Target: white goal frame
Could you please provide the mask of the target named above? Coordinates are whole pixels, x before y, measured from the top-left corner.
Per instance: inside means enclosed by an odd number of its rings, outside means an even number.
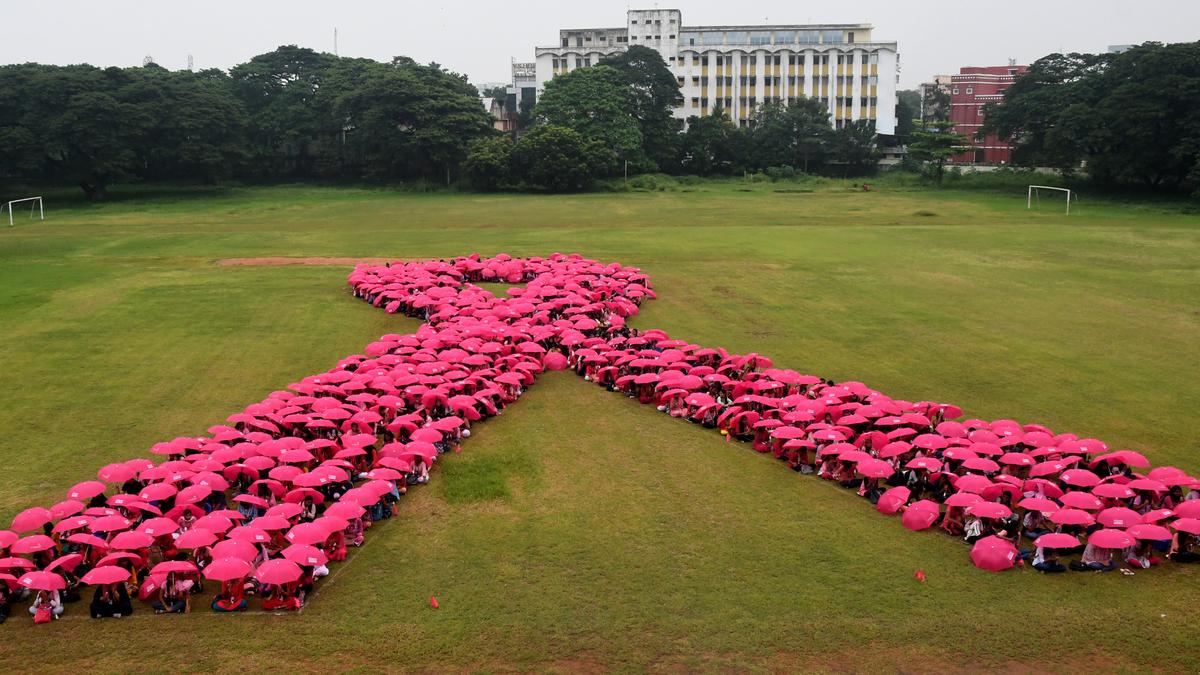
[[[1066,193],[1066,215],[1070,214],[1072,198],[1078,203],[1078,194],[1069,189],[1059,187],[1036,185],[1029,185],[1027,195],[1027,210],[1031,210],[1036,197],[1040,205],[1040,190],[1050,190],[1064,192]]]
[[[24,202],[36,202],[36,204],[31,204],[30,216],[31,220],[34,216],[34,209],[38,211],[39,219],[44,221],[44,205],[42,196],[31,197],[13,200],[6,203],[4,208],[6,208],[8,212],[10,223],[10,227],[15,225],[13,215],[13,205]]]

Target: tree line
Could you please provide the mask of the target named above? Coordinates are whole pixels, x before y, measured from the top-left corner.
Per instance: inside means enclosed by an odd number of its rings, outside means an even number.
[[[230,178],[272,181],[326,179],[445,180],[464,160],[469,142],[490,132],[492,119],[481,107],[476,89],[464,77],[433,64],[422,65],[402,56],[387,64],[368,59],[344,58],[287,45],[229,70],[169,71],[155,65],[133,68],[25,64],[0,66],[0,179],[10,182],[74,184],[95,200],[103,198],[110,184],[123,181],[167,181],[212,182]]]
[[[1015,165],[1055,167],[1069,174],[1083,170],[1086,177],[1102,185],[1130,185],[1172,189],[1200,184],[1200,42],[1171,44],[1146,43],[1119,54],[1052,54],[1040,59],[1008,89],[1002,102],[985,109],[985,129],[1012,140]]]

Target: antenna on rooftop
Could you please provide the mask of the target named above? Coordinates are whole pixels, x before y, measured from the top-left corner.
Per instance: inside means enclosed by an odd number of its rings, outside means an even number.
[[[150,65],[154,63],[153,56],[148,54],[143,58],[142,62],[142,66],[145,67]]]
[[[194,58],[192,54],[188,54],[187,59],[187,69],[190,71],[194,71]]]
[[[338,30],[335,26],[333,30],[334,52],[335,56],[339,56],[338,47]]]

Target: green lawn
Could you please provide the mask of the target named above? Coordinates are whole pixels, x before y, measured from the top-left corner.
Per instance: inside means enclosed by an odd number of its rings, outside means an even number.
[[[806,194],[706,184],[695,191],[547,196],[413,195],[380,190],[281,188],[218,190],[195,196],[130,199],[98,206],[47,204],[49,220],[0,231],[0,524],[24,507],[50,501],[104,464],[144,454],[154,441],[196,433],[304,375],[325,369],[383,333],[409,331],[418,324],[371,309],[346,293],[347,266],[223,266],[221,259],[257,257],[438,257],[469,253],[535,255],[563,251],[640,266],[651,274],[659,295],[634,323],[708,345],[770,354],[778,364],[839,379],[859,379],[898,398],[957,402],[972,416],[1035,422],[1144,452],[1154,461],[1200,472],[1200,218],[1148,206],[1086,201],[1068,218],[1050,210],[1027,213],[1023,195],[825,188]],[[1195,670],[1200,571],[1178,565],[1135,575],[1041,575],[1025,571],[993,575],[970,566],[965,545],[932,532],[911,533],[848,493],[563,373],[554,373],[438,467],[433,485],[405,498],[400,519],[382,525],[299,616],[151,616],[94,624],[78,606],[53,626],[35,627],[23,616],[0,626],[0,664],[7,670],[186,670],[313,669],[526,670],[760,669],[769,670]]]

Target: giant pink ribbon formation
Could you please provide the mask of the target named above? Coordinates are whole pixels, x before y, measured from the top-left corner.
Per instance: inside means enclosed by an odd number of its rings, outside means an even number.
[[[636,269],[558,254],[548,258],[468,257],[439,261],[358,265],[348,279],[355,295],[387,311],[425,319],[415,334],[384,336],[331,369],[275,392],[197,438],[177,438],[149,449],[166,461],[138,459],[102,467],[96,479],[74,485],[61,503],[24,510],[0,536],[0,579],[14,589],[61,590],[77,583],[102,585],[135,580],[144,599],[165,584],[168,573],[203,577],[268,593],[267,608],[296,608],[318,571],[345,557],[347,544],[361,544],[365,527],[392,514],[392,505],[408,485],[424,482],[427,466],[469,436],[469,427],[515,401],[543,370],[571,368],[589,380],[769,453],[790,468],[842,483],[915,531],[935,525],[975,543],[970,556],[978,567],[997,571],[1017,564],[1020,537],[1036,537],[1037,561],[1087,544],[1080,566],[1101,567],[1116,549],[1130,566],[1152,565],[1170,545],[1172,558],[1193,561],[1192,536],[1200,532],[1199,482],[1175,467],[1160,467],[1138,475],[1150,463],[1138,453],[1011,420],[946,421],[963,415],[954,405],[893,399],[858,382],[835,383],[779,368],[758,354],[736,355],[671,339],[661,330],[632,331],[625,323],[653,293],[648,277]],[[501,298],[471,282],[525,283]],[[241,593],[235,589],[224,600],[235,609]]]

